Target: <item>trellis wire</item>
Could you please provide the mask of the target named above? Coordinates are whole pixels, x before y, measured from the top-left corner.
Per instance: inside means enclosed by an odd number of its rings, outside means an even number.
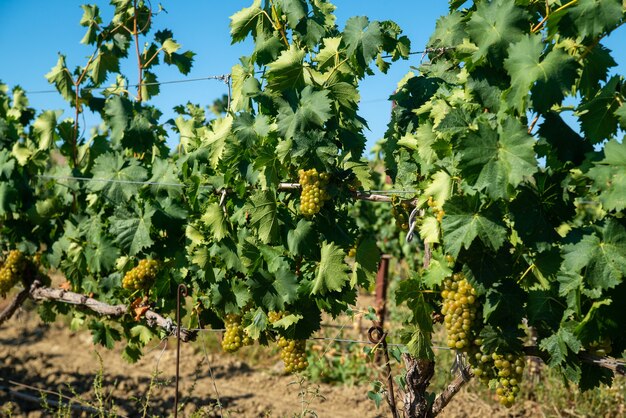
[[[158,186],[169,187],[185,187],[186,185],[182,183],[154,182],[148,181],[125,180],[119,179],[91,178],[87,177],[69,176],[38,175],[37,175],[35,176],[39,178],[53,180],[57,181],[58,180],[75,181],[88,182],[92,181],[97,182],[140,185]],[[377,194],[386,194],[390,195],[397,194],[417,194],[417,191],[405,190],[367,190],[362,193]],[[215,187],[210,185],[201,185],[200,188],[216,189]]]

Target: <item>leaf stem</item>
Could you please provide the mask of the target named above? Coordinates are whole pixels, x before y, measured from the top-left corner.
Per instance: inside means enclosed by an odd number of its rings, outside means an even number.
[[[542,29],[545,24],[549,18],[552,14],[557,13],[577,3],[579,1],[577,0],[571,0],[571,1],[561,6],[554,11],[555,12],[550,13],[548,8],[545,17],[531,29],[531,33],[535,33],[541,29]]]

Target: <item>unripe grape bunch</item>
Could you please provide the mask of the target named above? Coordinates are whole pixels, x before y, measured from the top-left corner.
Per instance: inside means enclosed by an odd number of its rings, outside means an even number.
[[[126,273],[122,281],[122,285],[123,289],[136,290],[149,287],[154,281],[158,273],[159,265],[158,261],[154,260],[144,259],[139,262],[138,265]]]
[[[4,263],[0,269],[0,294],[3,298],[20,280],[26,264],[26,258],[22,252],[18,250],[11,250],[9,253]]]
[[[396,226],[403,231],[408,231],[409,227],[409,218],[411,209],[411,205],[408,201],[404,201],[400,202],[399,198],[394,195],[392,198],[392,208],[391,212],[396,222]]]
[[[475,333],[473,329],[473,324],[476,317],[477,306],[476,301],[476,291],[462,273],[455,273],[453,276],[444,280],[444,288],[441,293],[443,300],[442,312],[448,337],[447,343],[449,347],[461,351],[467,351]]]
[[[244,329],[241,322],[242,316],[235,314],[227,314],[224,322],[226,330],[221,343],[223,350],[227,352],[236,352],[241,347],[251,345],[253,341],[247,334]]]
[[[280,355],[285,367],[285,371],[289,373],[293,373],[304,370],[308,367],[308,362],[306,358],[306,340],[292,340],[281,336],[278,341],[278,345],[281,349]]]
[[[300,210],[303,215],[308,217],[316,214],[319,212],[325,201],[329,200],[329,196],[326,190],[329,179],[329,174],[324,172],[318,174],[317,169],[313,168],[308,170],[299,169],[299,182],[302,188],[300,206]]]

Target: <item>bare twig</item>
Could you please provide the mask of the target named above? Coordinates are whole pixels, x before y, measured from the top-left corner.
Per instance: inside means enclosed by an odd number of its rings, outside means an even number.
[[[34,300],[49,300],[82,306],[96,313],[113,317],[120,317],[128,313],[129,309],[128,306],[122,304],[116,305],[110,305],[84,295],[59,289],[55,289],[46,287],[42,287],[31,290],[31,295]],[[151,310],[147,310],[144,315],[149,324],[153,324],[164,329],[169,333],[175,332],[177,328],[173,321]],[[190,341],[195,337],[195,333],[191,331],[181,327],[180,332],[180,339],[185,342]]]
[[[17,310],[23,303],[28,297],[31,289],[24,289],[18,293],[12,301],[10,305],[5,308],[0,314],[0,325],[12,317]]]

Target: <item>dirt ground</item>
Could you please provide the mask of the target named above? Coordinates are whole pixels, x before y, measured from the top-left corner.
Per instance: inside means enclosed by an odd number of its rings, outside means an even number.
[[[22,311],[0,327],[0,406],[0,416],[10,401],[16,405],[12,416],[29,417],[49,416],[51,412],[42,412],[37,402],[26,402],[11,394],[16,392],[32,396],[39,396],[38,389],[62,393],[72,398],[83,398],[93,405],[99,405],[94,393],[94,380],[101,369],[103,402],[109,410],[114,405],[119,416],[137,417],[142,416],[145,400],[152,382],[152,388],[147,416],[171,416],[173,406],[176,347],[174,338],[162,343],[155,341],[145,348],[144,356],[137,364],[129,364],[122,359],[119,346],[112,350],[93,345],[90,331],[72,332],[65,323],[43,324],[35,312]],[[306,408],[321,417],[382,417],[388,415],[385,409],[376,410],[374,403],[367,398],[367,387],[337,386],[304,382],[300,385],[296,376],[283,374],[274,359],[269,363],[257,358],[253,367],[239,357],[218,352],[207,344],[197,343],[181,345],[180,380],[181,403],[185,403],[181,417],[189,417],[195,412],[200,416],[270,417],[314,416],[312,412],[301,414]],[[93,416],[93,411],[73,414],[77,416]],[[58,396],[47,394],[48,400],[57,400]],[[157,369],[160,373],[155,381],[151,378]],[[222,406],[221,410],[216,406],[218,397]],[[102,357],[102,368],[98,357]]]
[[[137,364],[129,364],[122,359],[120,343],[112,350],[93,345],[90,331],[71,332],[67,319],[44,325],[35,310],[20,310],[14,317],[0,326],[0,417],[65,417],[70,415],[55,415],[53,403],[61,393],[73,401],[75,408],[89,406],[116,413],[120,417],[173,417],[176,345],[174,338],[166,342],[153,341],[144,350],[144,356]],[[367,396],[369,385],[354,386],[311,383],[282,373],[282,363],[265,347],[244,348],[239,355],[224,354],[218,347],[215,333],[206,333],[197,342],[181,344],[180,387],[182,410],[178,417],[259,417],[268,418],[301,417],[374,418],[392,416],[384,401],[379,410]],[[536,401],[521,401],[509,411],[481,398],[472,392],[470,383],[470,390],[462,389],[440,416],[444,418],[511,417],[592,417],[573,411],[556,410],[546,414],[545,407]],[[72,412],[73,417],[101,416],[92,409]],[[37,401],[43,392],[52,408],[44,411]],[[623,405],[618,409],[602,417],[624,417]],[[9,300],[0,301],[0,311]],[[102,384],[98,383],[98,375],[102,375]],[[158,369],[158,378],[152,378]]]

